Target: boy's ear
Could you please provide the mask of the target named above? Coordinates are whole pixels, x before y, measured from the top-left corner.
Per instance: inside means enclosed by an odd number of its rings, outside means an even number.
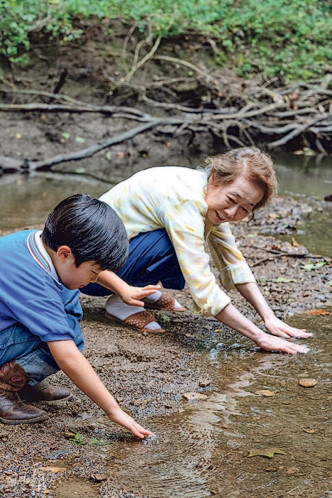
[[[74,257],[72,251],[69,246],[63,245],[61,246],[59,246],[57,250],[57,255],[59,258],[60,259],[64,261]]]

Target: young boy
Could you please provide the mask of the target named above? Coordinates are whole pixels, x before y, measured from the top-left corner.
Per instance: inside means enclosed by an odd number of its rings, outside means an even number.
[[[83,316],[79,300],[79,288],[96,281],[100,272],[106,269],[116,271],[126,262],[128,247],[126,231],[120,219],[108,205],[85,194],[79,194],[70,197],[59,203],[48,217],[43,231],[25,230],[0,238],[0,421],[10,424],[33,423],[47,419],[46,412],[21,401],[21,397],[30,401],[63,399],[70,395],[69,389],[50,386],[44,379],[60,369],[107,414],[110,420],[129,429],[136,437],[143,438],[151,434],[121,409],[82,354],[83,340],[79,322]],[[141,296],[149,294],[149,290],[142,291]]]

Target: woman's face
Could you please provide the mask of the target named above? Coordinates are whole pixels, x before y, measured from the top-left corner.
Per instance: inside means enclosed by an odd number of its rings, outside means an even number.
[[[264,193],[261,187],[254,183],[249,182],[245,176],[240,175],[231,183],[224,185],[216,186],[209,182],[205,199],[208,206],[207,219],[214,225],[218,225],[225,222],[238,222],[245,218],[263,198]]]

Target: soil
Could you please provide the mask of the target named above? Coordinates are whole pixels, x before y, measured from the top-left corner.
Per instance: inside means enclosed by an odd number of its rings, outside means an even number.
[[[86,341],[85,355],[122,407],[148,428],[156,416],[164,420],[170,414],[177,414],[174,423],[181,424],[181,415],[185,402],[182,396],[188,392],[207,392],[213,379],[209,357],[220,343],[230,355],[240,340],[235,333],[212,318],[206,319],[189,311],[191,301],[188,291],[173,294],[189,309],[182,313],[156,312],[156,317],[166,330],[164,335],[146,335],[125,328],[104,316],[104,299],[82,296],[84,315],[82,327]],[[122,464],[108,448],[119,448],[121,452],[139,451],[143,444],[122,429],[110,423],[98,408],[69,382],[63,373],[57,373],[50,382],[71,387],[72,399],[56,404],[38,404],[49,413],[49,421],[34,425],[10,426],[0,425],[2,453],[0,483],[0,494],[7,498],[48,496],[58,498],[79,496],[96,497],[170,496],[142,490],[137,496],[129,491],[117,466]],[[313,256],[302,246],[283,241],[266,233],[290,233],[308,211],[325,209],[325,203],[312,200],[305,202],[283,197],[275,200],[269,208],[259,213],[253,223],[234,226],[234,233],[266,296],[278,316],[285,318],[298,311],[326,308],[331,302],[331,262],[323,257],[312,261],[325,261],[326,265],[310,270],[303,268]],[[128,125],[125,120],[110,121],[109,117],[96,114],[53,114],[31,113],[20,115],[1,113],[2,142],[0,155],[35,160],[81,148],[125,129]],[[73,45],[69,48],[50,47],[47,55],[39,50],[36,39],[34,64],[24,71],[7,72],[3,82],[36,89],[53,90],[62,72],[67,69],[68,75],[61,92],[88,102],[122,104],[126,95],[108,91],[107,86],[117,70],[116,58],[98,46],[98,39],[83,52]],[[178,156],[185,156],[187,164],[194,158],[218,151],[218,145],[210,135],[178,138],[150,132],[86,160],[57,167],[57,171],[77,171],[113,183],[141,168],[163,163],[178,163]],[[233,302],[248,317],[259,324],[259,318],[236,292],[230,291]],[[238,371],[225,369],[223,387],[224,391],[248,367],[241,363]],[[254,354],[253,364],[257,364],[257,351],[248,340],[237,355]],[[229,85],[242,85],[233,73],[222,75]],[[161,67],[146,69],[157,78],[161,75]],[[220,483],[215,483],[214,495],[221,496]],[[17,95],[14,102],[24,102],[28,97]],[[266,492],[262,490],[251,496],[267,496]],[[134,97],[130,95],[126,104],[134,105]],[[206,496],[199,493],[189,496]],[[279,496],[271,491],[270,496]]]

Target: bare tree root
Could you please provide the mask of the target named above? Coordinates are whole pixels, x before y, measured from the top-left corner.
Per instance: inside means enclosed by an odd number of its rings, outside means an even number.
[[[300,82],[288,86],[276,87],[276,78],[260,86],[249,82],[235,88],[216,72],[211,74],[206,69],[179,58],[156,54],[162,38],[158,37],[149,51],[138,61],[142,44],[136,44],[136,53],[130,71],[116,82],[112,77],[105,76],[117,90],[135,98],[137,105],[133,107],[118,105],[95,105],[78,100],[63,94],[31,89],[16,88],[4,80],[0,92],[5,99],[0,105],[0,112],[10,112],[101,113],[113,119],[120,118],[141,123],[135,128],[76,152],[60,155],[37,162],[0,157],[0,172],[36,170],[46,170],[59,163],[78,160],[89,157],[103,149],[128,140],[138,134],[154,129],[154,133],[164,133],[177,136],[190,132],[193,136],[203,131],[210,133],[226,146],[249,146],[256,143],[263,144],[270,150],[283,146],[297,150],[308,146],[322,154],[331,152],[332,134],[332,91],[328,89],[332,78],[328,75],[320,80],[309,82]],[[172,77],[161,77],[147,83],[139,80],[138,75],[143,67],[153,59],[176,67]],[[147,112],[148,108],[159,109],[159,116]],[[26,101],[32,96],[36,97],[34,102]],[[124,45],[123,54],[126,54],[127,40]],[[120,93],[120,99],[125,99],[124,95]],[[192,74],[188,78],[188,69]],[[185,72],[185,76],[181,74],[181,70]],[[147,44],[149,40],[142,40]]]

